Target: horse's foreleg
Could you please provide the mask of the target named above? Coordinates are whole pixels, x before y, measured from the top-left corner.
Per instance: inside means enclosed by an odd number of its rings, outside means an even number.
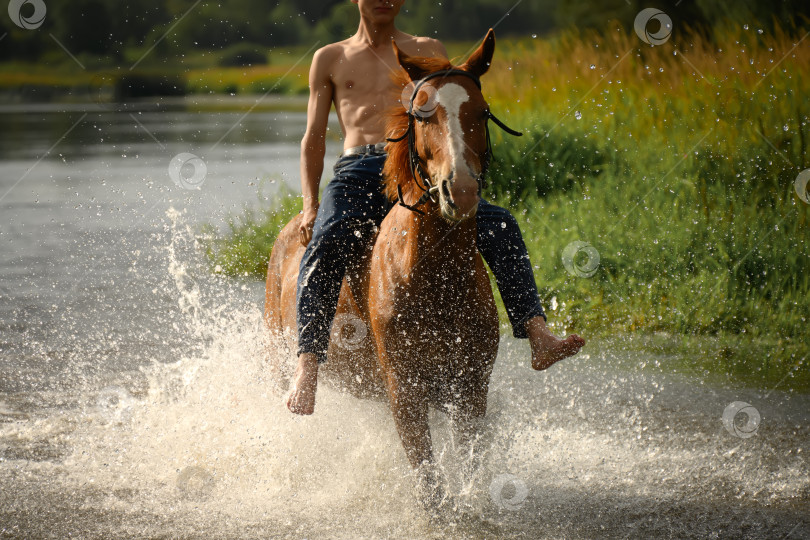
[[[414,392],[412,387],[405,388],[392,381],[393,377],[389,376],[388,381],[388,389],[393,417],[408,460],[417,473],[418,491],[418,497],[427,510],[434,511],[447,501],[447,497],[442,476],[437,469],[433,460],[432,449],[428,420],[428,409],[426,396]]]
[[[428,408],[425,400],[416,399],[400,389],[391,390],[389,386],[392,411],[396,427],[399,434],[407,457],[412,467],[416,470],[423,465],[432,463],[433,459],[430,435],[428,423]]]
[[[484,424],[484,417],[486,410],[485,394],[482,401],[479,396],[473,396],[469,402],[460,404],[450,412],[450,417],[459,458],[461,462],[461,469],[464,483],[468,485],[474,484],[475,476],[483,461],[486,445],[483,439],[485,433]]]
[[[481,429],[480,428],[482,421],[482,417],[463,414],[451,415],[451,420],[457,444],[457,446],[465,450],[465,454],[472,452],[471,448],[475,447],[478,441]]]

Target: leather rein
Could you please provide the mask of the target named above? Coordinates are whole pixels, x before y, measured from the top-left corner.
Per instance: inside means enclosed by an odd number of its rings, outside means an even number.
[[[398,197],[398,204],[410,210],[425,215],[417,207],[430,200],[437,202],[435,197],[440,187],[433,185],[415,146],[415,121],[423,122],[424,118],[414,113],[414,101],[421,87],[430,80],[438,77],[461,76],[467,77],[473,80],[477,87],[481,90],[481,83],[479,78],[469,72],[458,69],[449,69],[435,72],[427,75],[416,83],[407,108],[408,120],[408,129],[402,136],[395,138],[387,138],[387,142],[399,142],[407,138],[410,170],[416,184],[423,192],[422,196],[412,206],[405,203],[403,199],[401,186],[397,185]],[[508,127],[487,109],[486,138],[486,149],[483,159],[482,170],[477,179],[479,185],[479,189],[483,188],[484,180],[492,158],[492,150],[488,120],[492,120],[499,127],[509,134],[515,136],[522,136],[522,133]]]

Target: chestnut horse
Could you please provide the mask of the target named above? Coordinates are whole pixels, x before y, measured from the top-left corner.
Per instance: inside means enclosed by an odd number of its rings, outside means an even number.
[[[399,203],[384,218],[372,247],[343,282],[328,351],[328,362],[321,366],[319,376],[360,397],[387,396],[409,463],[420,471],[420,482],[435,493],[441,489],[433,471],[428,415],[429,405],[446,410],[467,441],[475,432],[475,419],[485,415],[489,380],[499,344],[498,317],[488,276],[476,245],[476,214],[480,188],[490,156],[488,121],[493,118],[481,93],[479,79],[488,69],[494,50],[494,36],[491,30],[482,44],[462,66],[455,67],[445,60],[409,57],[393,45],[399,62],[404,70],[397,82],[403,86],[403,105],[388,116],[388,133],[401,135],[387,144],[388,155],[383,173],[385,194]],[[304,248],[299,241],[298,215],[282,230],[271,252],[266,286],[265,321],[272,333],[290,335],[296,327],[296,279]]]

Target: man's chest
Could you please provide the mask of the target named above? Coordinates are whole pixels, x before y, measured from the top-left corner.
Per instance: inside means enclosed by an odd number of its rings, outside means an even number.
[[[386,96],[394,90],[394,84],[391,77],[401,69],[397,63],[393,55],[378,55],[369,50],[358,54],[346,54],[332,71],[332,82],[336,93],[339,98],[353,95]]]

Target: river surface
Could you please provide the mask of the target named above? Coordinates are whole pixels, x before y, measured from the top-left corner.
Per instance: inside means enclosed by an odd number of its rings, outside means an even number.
[[[299,419],[286,411],[270,377],[260,324],[263,284],[212,275],[201,252],[200,225],[224,226],[230,216],[266,203],[284,184],[296,189],[302,112],[192,112],[176,106],[8,105],[0,107],[0,493],[0,538],[141,538],[148,537],[217,538],[810,538],[810,396],[790,390],[789,381],[770,388],[751,388],[731,380],[713,383],[699,374],[671,369],[680,359],[626,338],[589,344],[579,356],[540,374],[528,368],[528,346],[505,335],[492,381],[481,466],[471,477],[460,473],[464,460],[443,415],[431,416],[436,454],[457,506],[438,518],[428,517],[414,498],[414,482],[385,403],[361,401],[328,387],[320,388],[315,416]],[[181,159],[171,178],[172,158],[184,152],[198,157]],[[337,138],[329,142],[327,155],[338,155]]]

